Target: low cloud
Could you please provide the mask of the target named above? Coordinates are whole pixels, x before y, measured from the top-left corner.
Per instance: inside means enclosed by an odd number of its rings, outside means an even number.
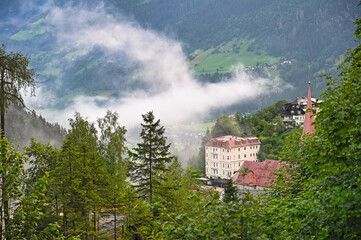
[[[127,56],[128,61],[132,61],[140,67],[142,79],[148,90],[136,90],[129,92],[118,99],[112,98],[80,96],[74,100],[74,104],[66,109],[60,114],[55,116],[46,112],[41,112],[46,119],[67,125],[67,119],[73,116],[76,110],[91,120],[104,116],[107,109],[119,112],[121,123],[130,128],[141,123],[141,115],[152,109],[157,117],[161,119],[163,124],[172,124],[178,122],[185,122],[205,118],[212,110],[229,106],[244,101],[253,99],[265,93],[278,92],[282,83],[281,79],[261,78],[251,77],[239,67],[231,78],[218,83],[203,84],[198,81],[192,71],[188,66],[185,55],[182,49],[182,44],[158,32],[148,29],[144,29],[134,22],[127,21],[123,18],[115,18],[105,12],[104,6],[100,5],[91,11],[79,7],[53,8],[47,16],[47,22],[55,28],[58,43],[74,46],[80,49],[100,47],[110,54],[119,53]]]

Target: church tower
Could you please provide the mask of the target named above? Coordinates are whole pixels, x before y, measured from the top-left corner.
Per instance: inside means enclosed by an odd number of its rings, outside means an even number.
[[[313,124],[312,123],[314,122],[314,118],[312,108],[311,89],[311,82],[309,81],[308,93],[307,102],[306,112],[305,116],[304,125],[303,129],[302,136],[305,134],[311,134],[311,135],[315,132],[315,128]]]

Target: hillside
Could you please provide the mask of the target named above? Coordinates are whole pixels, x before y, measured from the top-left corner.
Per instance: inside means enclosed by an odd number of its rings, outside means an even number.
[[[122,24],[124,23],[137,27],[138,23],[144,32],[153,31],[161,38],[179,42],[190,66],[197,75],[197,81],[204,83],[219,82],[228,79],[235,65],[242,64],[250,75],[280,78],[294,87],[287,91],[280,91],[275,95],[263,95],[251,103],[244,102],[212,111],[216,115],[238,111],[254,111],[280,99],[291,99],[307,94],[304,86],[310,76],[313,81],[319,75],[326,72],[337,73],[335,66],[340,60],[346,49],[355,45],[353,41],[353,22],[358,15],[357,2],[328,1],[324,0],[315,2],[310,0],[294,2],[283,0],[274,1],[262,0],[227,0],[223,1],[209,0],[107,0],[101,5],[104,10]],[[135,92],[150,90],[149,81],[144,79],[149,69],[144,69],[143,63],[136,60],[126,52],[126,48],[117,52],[111,51],[98,44],[80,46],[74,41],[63,42],[61,39],[69,29],[69,34],[74,34],[82,30],[83,26],[69,23],[60,26],[51,18],[61,11],[66,12],[75,8],[68,18],[87,9],[93,11],[95,18],[100,4],[81,1],[52,1],[37,0],[25,3],[18,1],[1,1],[0,6],[0,42],[5,43],[9,49],[22,52],[32,58],[31,65],[39,75],[42,91],[42,97],[35,107],[44,111],[50,108],[63,109],[71,106],[75,98],[81,95],[103,97],[110,99],[122,99]],[[325,81],[317,80],[313,92],[317,97],[325,88]],[[95,22],[102,19],[83,21],[79,17],[76,21],[89,27],[96,26]],[[153,59],[167,57],[154,53]],[[282,65],[286,59],[290,64]],[[159,72],[152,76],[158,78]],[[168,70],[166,66],[161,71]],[[151,91],[158,92],[159,88]]]
[[[319,62],[334,64],[339,56],[345,52],[345,46],[355,46],[352,40],[353,32],[353,22],[359,13],[359,9],[355,8],[356,2],[326,1],[304,1],[292,2],[285,0],[274,1],[260,0],[227,0],[223,1],[209,0],[194,0],[178,1],[160,0],[140,1],[115,1],[115,5],[129,14],[133,14],[136,19],[144,25],[161,30],[174,31],[185,44],[185,48],[191,58],[216,59],[226,59],[233,63],[239,61],[247,65],[254,65],[255,61],[270,63],[277,61],[277,57],[300,60],[310,62]],[[254,60],[246,60],[250,58]]]
[[[17,106],[11,106],[7,111],[5,117],[6,133],[6,137],[11,140],[17,145],[21,148],[30,144],[31,137],[37,141],[45,144],[49,143],[56,147],[60,147],[61,144],[66,134],[66,130],[58,124],[56,122],[55,124],[47,122],[43,117],[38,115],[34,112],[29,112]]]

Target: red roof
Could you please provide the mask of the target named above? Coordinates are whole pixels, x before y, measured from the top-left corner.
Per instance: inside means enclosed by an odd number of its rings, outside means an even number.
[[[240,172],[238,172],[232,177],[233,181],[237,182],[242,185],[257,186],[268,187],[272,185],[272,180],[277,178],[277,176],[273,173],[276,171],[280,168],[281,164],[282,163],[276,160],[265,160],[264,162],[244,161],[243,166],[242,164],[242,169],[246,168],[250,171],[244,175]]]
[[[206,143],[206,146],[216,147],[220,147],[228,149],[246,146],[256,145],[260,145],[261,144],[260,140],[256,137],[247,137],[243,138],[229,135],[226,136],[218,137],[217,138],[213,138]]]
[[[313,124],[312,123],[314,122],[314,118],[312,110],[312,106],[311,91],[310,83],[309,81],[308,95],[307,100],[307,104],[305,117],[303,130],[302,135],[302,136],[305,134],[312,134],[315,132],[315,128]]]

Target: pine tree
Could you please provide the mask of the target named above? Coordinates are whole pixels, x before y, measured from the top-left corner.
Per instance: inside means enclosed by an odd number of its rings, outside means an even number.
[[[160,120],[155,121],[155,118],[152,111],[147,113],[148,114],[142,115],[144,123],[141,124],[142,128],[140,135],[142,142],[137,144],[137,146],[131,151],[128,152],[131,159],[131,179],[136,183],[135,188],[139,195],[144,198],[149,198],[149,203],[153,203],[153,194],[157,188],[159,188],[162,178],[162,174],[166,171],[166,163],[170,163],[174,158],[169,152],[170,144],[166,143],[167,138],[164,136],[165,128],[160,125]]]
[[[233,185],[233,181],[232,179],[228,179],[226,182],[224,190],[225,191],[224,200],[222,201],[227,202],[237,201],[238,199],[237,190],[235,186]]]

